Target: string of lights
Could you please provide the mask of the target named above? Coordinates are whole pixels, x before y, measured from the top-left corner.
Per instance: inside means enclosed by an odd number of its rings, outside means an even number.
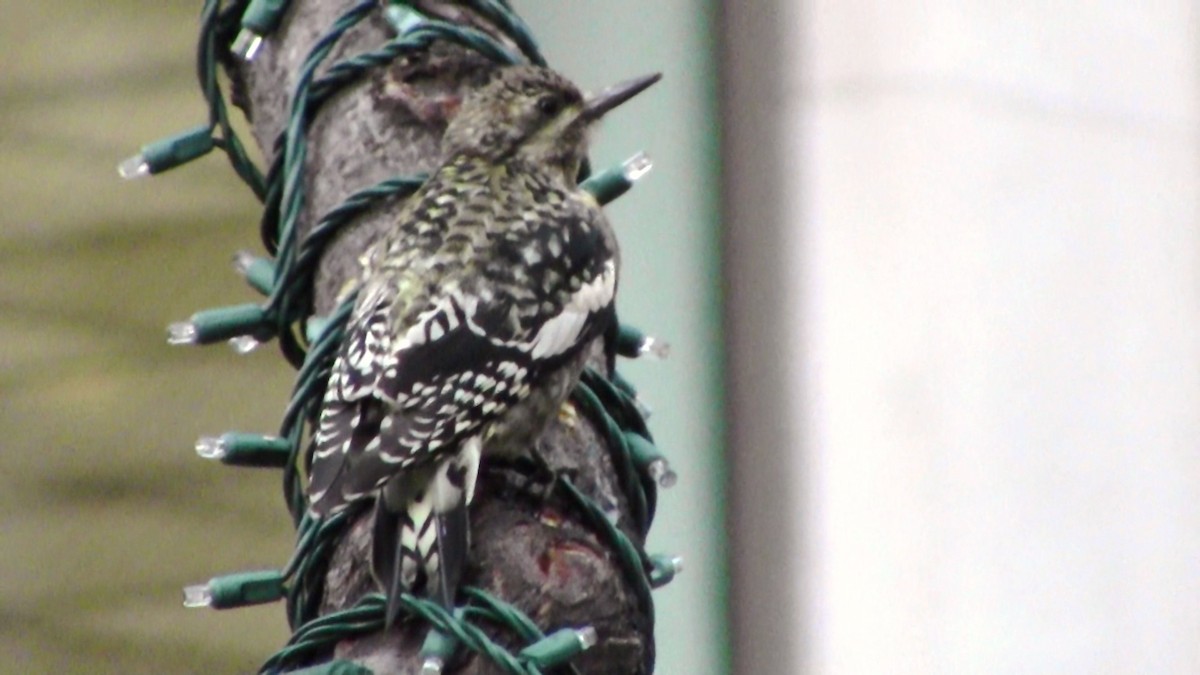
[[[546,64],[528,27],[503,0],[471,0],[464,2],[502,34],[503,42],[482,31],[431,18],[405,2],[390,2],[382,10],[397,34],[376,50],[336,62],[318,74],[341,35],[381,7],[373,0],[358,3],[340,17],[312,47],[298,76],[286,127],[275,142],[274,162],[264,175],[250,160],[230,121],[218,74],[227,58],[253,60],[288,10],[288,0],[204,1],[196,67],[209,111],[209,122],[148,145],[117,167],[124,178],[152,176],[220,149],[264,207],[260,227],[268,257],[241,251],[235,258],[235,268],[266,301],[204,310],[168,328],[171,344],[211,344],[226,341],[243,353],[273,339],[299,372],[277,436],[234,432],[199,439],[195,449],[201,457],[231,466],[282,470],[285,501],[296,526],[296,548],[284,567],[225,575],[185,589],[185,606],[223,609],[284,600],[292,633],[288,643],[263,664],[260,673],[288,671],[329,675],[371,672],[346,660],[308,666],[329,658],[340,639],[380,631],[384,624],[384,600],[381,594],[367,594],[352,608],[320,615],[331,551],[359,511],[352,509],[320,520],[309,513],[304,492],[307,443],[354,297],[328,316],[313,316],[312,287],[317,261],[334,235],[380,201],[405,196],[420,188],[425,176],[397,176],[353,193],[300,237],[298,223],[306,198],[304,172],[309,126],[323,104],[340,91],[407,52],[426,49],[436,40],[462,45],[500,64]],[[465,587],[465,604],[449,612],[435,602],[409,595],[403,597],[404,612],[431,627],[421,652],[425,675],[434,675],[473,651],[510,673],[534,674],[564,665],[599,639],[591,626],[565,628],[546,634],[524,613],[479,588]],[[598,428],[632,513],[635,533],[643,541],[653,521],[658,487],[671,487],[677,478],[646,428],[646,412],[631,385],[615,371],[609,376],[589,368],[571,397],[572,404]],[[666,584],[683,569],[681,559],[667,555],[650,555],[615,524],[612,513],[591,499],[566,476],[559,476],[553,485],[612,550],[644,611],[653,619],[652,589]],[[591,176],[580,185],[604,204],[622,195],[650,170],[650,161],[640,153],[620,165]],[[625,357],[666,354],[665,344],[624,325],[614,339],[617,353]],[[502,626],[522,647],[513,651],[494,642],[482,628]]]

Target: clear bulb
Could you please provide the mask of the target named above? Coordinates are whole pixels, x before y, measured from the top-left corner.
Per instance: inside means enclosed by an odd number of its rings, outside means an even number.
[[[583,649],[586,650],[594,646],[598,641],[598,634],[594,627],[588,626],[583,628],[576,630],[576,635]]]
[[[652,461],[648,467],[648,471],[651,477],[663,488],[671,488],[677,483],[678,477],[677,473],[672,469],[666,459],[659,458]]]
[[[629,182],[636,182],[647,174],[653,167],[653,161],[643,152],[639,152],[623,163],[622,168],[624,176]]]
[[[243,276],[247,275],[256,260],[256,256],[248,251],[242,250],[235,253],[233,260],[233,264],[236,271]]]
[[[120,176],[124,179],[130,180],[148,177],[151,173],[149,164],[141,153],[124,160],[118,164],[117,169]]]
[[[262,343],[252,336],[238,336],[228,340],[228,342],[235,352],[241,355],[246,355],[258,348]]]
[[[422,666],[422,675],[441,675],[444,667],[444,662],[442,658],[435,656],[430,656],[425,659]]]
[[[196,452],[201,458],[213,460],[222,460],[228,455],[228,447],[224,440],[220,437],[201,437],[196,441],[195,448]]]
[[[639,346],[638,351],[638,356],[644,356],[648,355],[660,359],[665,359],[669,357],[670,351],[670,345],[666,342],[653,337],[646,337]]]
[[[191,321],[181,322],[173,323],[168,326],[168,344],[173,345],[191,345],[196,343],[197,337],[197,328]]]
[[[249,29],[243,28],[239,32],[231,46],[231,51],[243,60],[248,61],[252,61],[260,48],[264,40],[263,36]]]
[[[213,599],[211,591],[208,584],[188,586],[184,588],[184,606],[190,608],[208,607],[212,605]]]

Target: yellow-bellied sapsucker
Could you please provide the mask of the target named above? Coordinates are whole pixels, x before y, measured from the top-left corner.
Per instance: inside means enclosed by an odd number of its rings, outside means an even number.
[[[397,617],[399,595],[406,591],[430,596],[451,607],[470,545],[467,515],[482,454],[530,445],[571,390],[585,359],[584,348],[612,324],[619,258],[615,238],[597,202],[576,185],[590,126],[604,114],[657,81],[658,74],[632,80],[585,99],[571,82],[547,68],[517,66],[499,69],[488,84],[466,99],[444,135],[442,165],[410,200],[395,226],[365,252],[357,298],[342,347],[332,368],[314,440],[308,491],[312,512],[323,517],[359,500],[376,497],[371,570],[388,597],[388,625]]]

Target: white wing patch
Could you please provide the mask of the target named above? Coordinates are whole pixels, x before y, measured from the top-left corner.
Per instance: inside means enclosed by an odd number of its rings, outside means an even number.
[[[575,345],[589,315],[611,303],[615,293],[616,273],[614,260],[607,260],[602,272],[575,292],[559,314],[545,322],[529,344],[532,358],[539,359],[553,357],[566,351]]]

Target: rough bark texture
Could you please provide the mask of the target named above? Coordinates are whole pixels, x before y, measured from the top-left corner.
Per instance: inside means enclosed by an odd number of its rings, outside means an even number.
[[[643,663],[653,661],[653,627],[606,544],[582,523],[582,517],[557,497],[539,499],[514,487],[513,472],[486,464],[472,510],[472,552],[465,582],[483,588],[523,610],[546,632],[562,627],[595,626],[601,642],[574,661],[581,672],[625,675],[644,672]],[[438,161],[440,136],[462,93],[477,85],[492,65],[477,54],[451,45],[435,45],[431,50],[399,59],[345,90],[322,108],[311,127],[305,175],[307,198],[300,227],[301,236],[323,214],[353,192],[393,176],[431,171]],[[289,101],[302,63],[313,45],[352,3],[348,0],[295,0],[282,26],[265,44],[255,60],[234,74],[237,98],[251,120],[254,135],[268,161],[289,113]],[[626,533],[637,541],[626,500],[619,489],[608,452],[589,421],[565,408],[539,442],[539,449],[554,470],[568,471],[582,491],[600,504],[617,510]],[[333,310],[338,292],[357,277],[358,255],[398,217],[402,204],[394,199],[362,217],[335,240],[321,260],[314,291],[316,313],[325,314]],[[332,559],[322,613],[352,606],[364,593],[377,591],[369,572],[370,510],[347,529]],[[356,660],[380,673],[419,673],[418,651],[427,627],[410,621],[388,631],[340,643],[335,656]],[[380,47],[393,33],[378,12],[354,28],[340,42],[326,63]],[[470,13],[447,3],[426,8],[447,18],[488,28]],[[471,658],[459,673],[491,673],[500,671],[485,659]],[[493,636],[504,645],[510,637],[502,634]]]

